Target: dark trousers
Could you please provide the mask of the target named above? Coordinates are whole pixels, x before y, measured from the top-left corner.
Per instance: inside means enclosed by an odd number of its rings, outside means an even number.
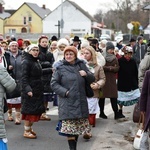
[[[114,112],[118,112],[117,98],[110,98],[111,106]],[[105,98],[100,98],[99,101],[100,113],[104,113],[104,112]]]

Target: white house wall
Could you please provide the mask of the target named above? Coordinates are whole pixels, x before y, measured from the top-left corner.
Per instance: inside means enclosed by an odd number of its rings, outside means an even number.
[[[91,20],[87,17],[81,12],[68,2],[67,1],[63,3],[63,15],[64,25],[63,32],[64,34],[68,34],[72,33],[76,34],[75,30],[74,32],[73,30],[75,29],[76,30],[80,29],[80,31],[77,31],[77,33],[80,32],[83,34],[90,33],[91,33]],[[43,21],[43,33],[50,33],[54,34],[55,32],[57,35],[58,31],[58,27],[56,25],[58,24],[58,20],[61,20],[61,8],[60,6],[56,9],[46,17]]]

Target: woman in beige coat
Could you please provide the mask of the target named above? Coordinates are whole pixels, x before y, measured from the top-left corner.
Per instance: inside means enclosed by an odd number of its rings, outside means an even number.
[[[93,88],[94,96],[90,98],[87,97],[89,113],[89,120],[90,126],[91,124],[94,128],[96,124],[96,115],[99,111],[99,107],[98,103],[100,96],[100,89],[104,86],[105,82],[105,76],[103,68],[99,65],[98,66],[96,55],[96,53],[93,47],[91,46],[87,46],[86,48],[85,46],[84,55],[84,59],[87,60],[87,66],[92,73],[93,73],[95,77],[95,80],[91,85],[92,90]],[[88,137],[87,135],[83,137]]]

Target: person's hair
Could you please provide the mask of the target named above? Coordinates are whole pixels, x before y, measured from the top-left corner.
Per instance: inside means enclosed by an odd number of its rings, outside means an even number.
[[[38,42],[39,44],[41,41],[41,39],[46,38],[48,41],[48,37],[45,35],[43,35],[39,37]]]
[[[95,49],[91,46],[87,46],[86,45],[85,50],[87,50],[91,53],[92,57],[92,63],[95,64],[99,64],[97,62],[97,58]]]

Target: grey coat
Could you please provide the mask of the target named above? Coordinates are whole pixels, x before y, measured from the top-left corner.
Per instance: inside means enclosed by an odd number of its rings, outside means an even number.
[[[13,91],[15,89],[16,85],[15,81],[8,73],[6,69],[5,67],[4,69],[4,67],[0,65],[0,139],[5,138],[6,138],[6,133],[4,121],[3,106],[4,108],[4,98],[6,98],[6,92],[8,92],[8,93]]]
[[[144,57],[141,61],[139,65],[138,76],[139,88],[141,92],[142,87],[145,74],[146,71],[150,69],[150,47],[148,47],[147,50],[147,52]]]
[[[69,119],[88,118],[89,113],[88,111],[88,107],[86,95],[85,90],[85,79],[79,74],[79,70],[85,70],[87,74],[86,79],[91,83],[95,81],[94,75],[90,72],[88,70],[86,66],[81,60],[77,59],[74,65],[69,64],[69,63],[64,60],[63,61],[59,61],[54,67],[56,68],[55,72],[53,74],[51,82],[51,86],[53,91],[58,95],[59,95],[59,103],[58,107],[59,113],[59,119],[62,120]],[[69,93],[66,97],[66,92],[69,91]]]

